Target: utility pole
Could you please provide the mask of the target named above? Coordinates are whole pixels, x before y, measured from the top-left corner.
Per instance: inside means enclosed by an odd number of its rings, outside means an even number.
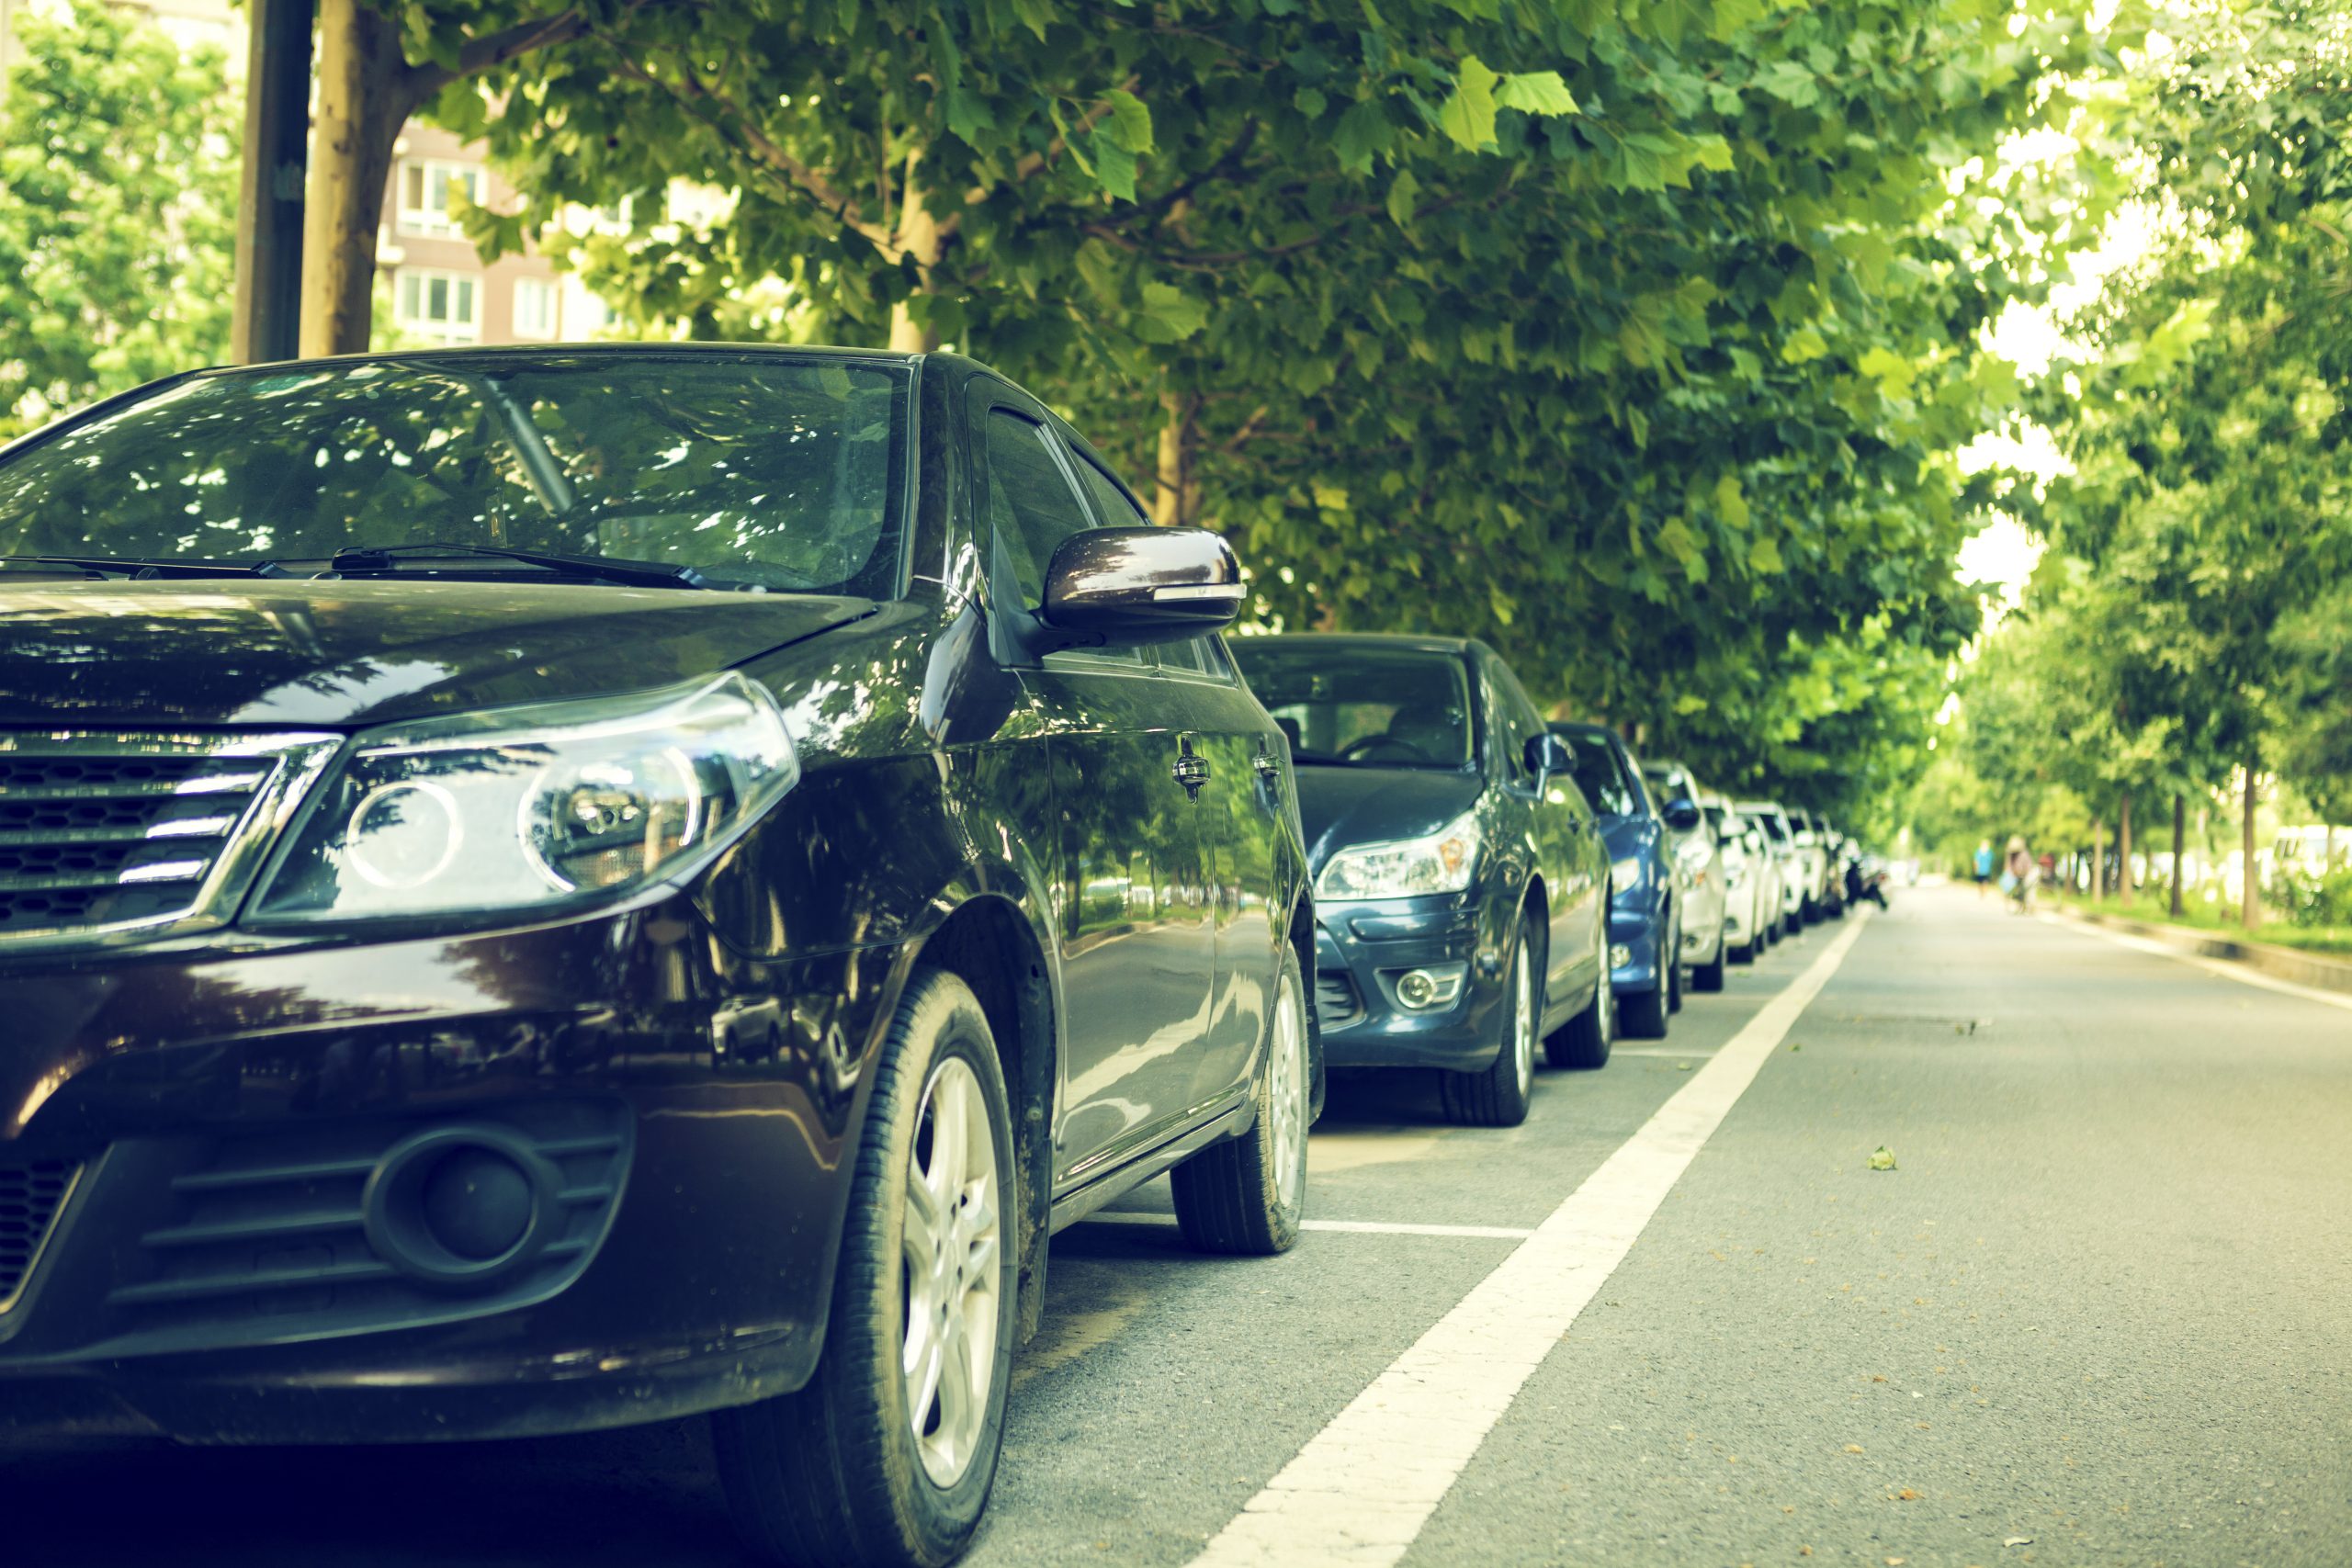
[[[301,265],[312,46],[313,0],[246,0],[249,27],[246,106],[232,331],[232,357],[240,364],[295,358],[299,351]]]

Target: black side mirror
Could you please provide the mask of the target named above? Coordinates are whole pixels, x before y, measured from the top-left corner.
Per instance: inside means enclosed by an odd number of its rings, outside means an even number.
[[[1570,772],[1573,764],[1573,756],[1566,742],[1556,734],[1547,731],[1530,738],[1524,747],[1523,760],[1528,770],[1541,776]]]
[[[1036,652],[1080,647],[1130,647],[1180,641],[1229,626],[1240,610],[1246,592],[1236,558],[1223,537],[1206,529],[1139,526],[1095,530],[1069,536],[1057,547],[1046,577],[1044,606],[1039,619],[1046,634]]]
[[[1689,797],[1679,797],[1667,804],[1661,813],[1662,818],[1668,827],[1679,832],[1687,832],[1699,827],[1703,820],[1703,815],[1698,805]]]

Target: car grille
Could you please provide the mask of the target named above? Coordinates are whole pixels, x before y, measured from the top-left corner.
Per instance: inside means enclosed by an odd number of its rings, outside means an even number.
[[[70,1157],[0,1162],[0,1313],[14,1306],[80,1173],[82,1163]]]
[[[199,920],[243,890],[271,803],[285,794],[307,761],[322,761],[334,744],[332,737],[170,737],[75,733],[0,732],[0,945],[77,941],[113,931],[157,930]]]
[[[1358,995],[1348,974],[1343,971],[1325,969],[1317,972],[1316,978],[1316,996],[1318,1023],[1329,1029],[1352,1021],[1363,1012]]]

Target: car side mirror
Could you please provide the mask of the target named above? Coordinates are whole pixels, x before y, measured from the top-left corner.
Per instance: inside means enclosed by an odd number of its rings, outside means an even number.
[[[1524,747],[1523,760],[1528,770],[1541,776],[1570,772],[1574,758],[1566,741],[1555,734],[1547,731],[1530,738]]]
[[[1669,802],[1661,812],[1661,817],[1668,827],[1679,832],[1690,831],[1700,826],[1703,819],[1703,814],[1696,803],[1690,798],[1681,797]]]
[[[1046,635],[1038,652],[1078,647],[1132,647],[1179,641],[1225,627],[1237,617],[1246,593],[1236,557],[1221,536],[1206,529],[1141,526],[1100,529],[1071,536],[1057,547],[1046,573],[1041,623]]]

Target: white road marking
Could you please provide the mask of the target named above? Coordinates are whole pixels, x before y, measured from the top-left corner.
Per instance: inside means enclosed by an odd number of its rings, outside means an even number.
[[[1317,1219],[1303,1220],[1302,1228],[1308,1231],[1481,1238],[1523,1239],[1536,1234],[1527,1227],[1374,1222]],[[1177,1224],[1174,1214],[1159,1213],[1097,1211],[1079,1222],[1167,1226]]]
[[[1611,1055],[1618,1056],[1635,1056],[1694,1061],[1711,1058],[1715,1054],[1713,1050],[1679,1051],[1665,1048],[1616,1046]]]
[[[2133,933],[2112,931],[2086,922],[2068,920],[2047,911],[2038,911],[2037,918],[2043,922],[2103,939],[2112,943],[2178,962],[2240,983],[2352,1011],[2352,995],[2325,991],[2272,976],[2238,963],[2186,952]]]
[[[1523,1385],[1625,1257],[1657,1209],[1857,940],[1865,917],[1857,917],[1804,972],[1776,996],[1493,1271],[1319,1432],[1205,1548],[1193,1568],[1298,1568],[1317,1564],[1384,1567],[1400,1560]]]

